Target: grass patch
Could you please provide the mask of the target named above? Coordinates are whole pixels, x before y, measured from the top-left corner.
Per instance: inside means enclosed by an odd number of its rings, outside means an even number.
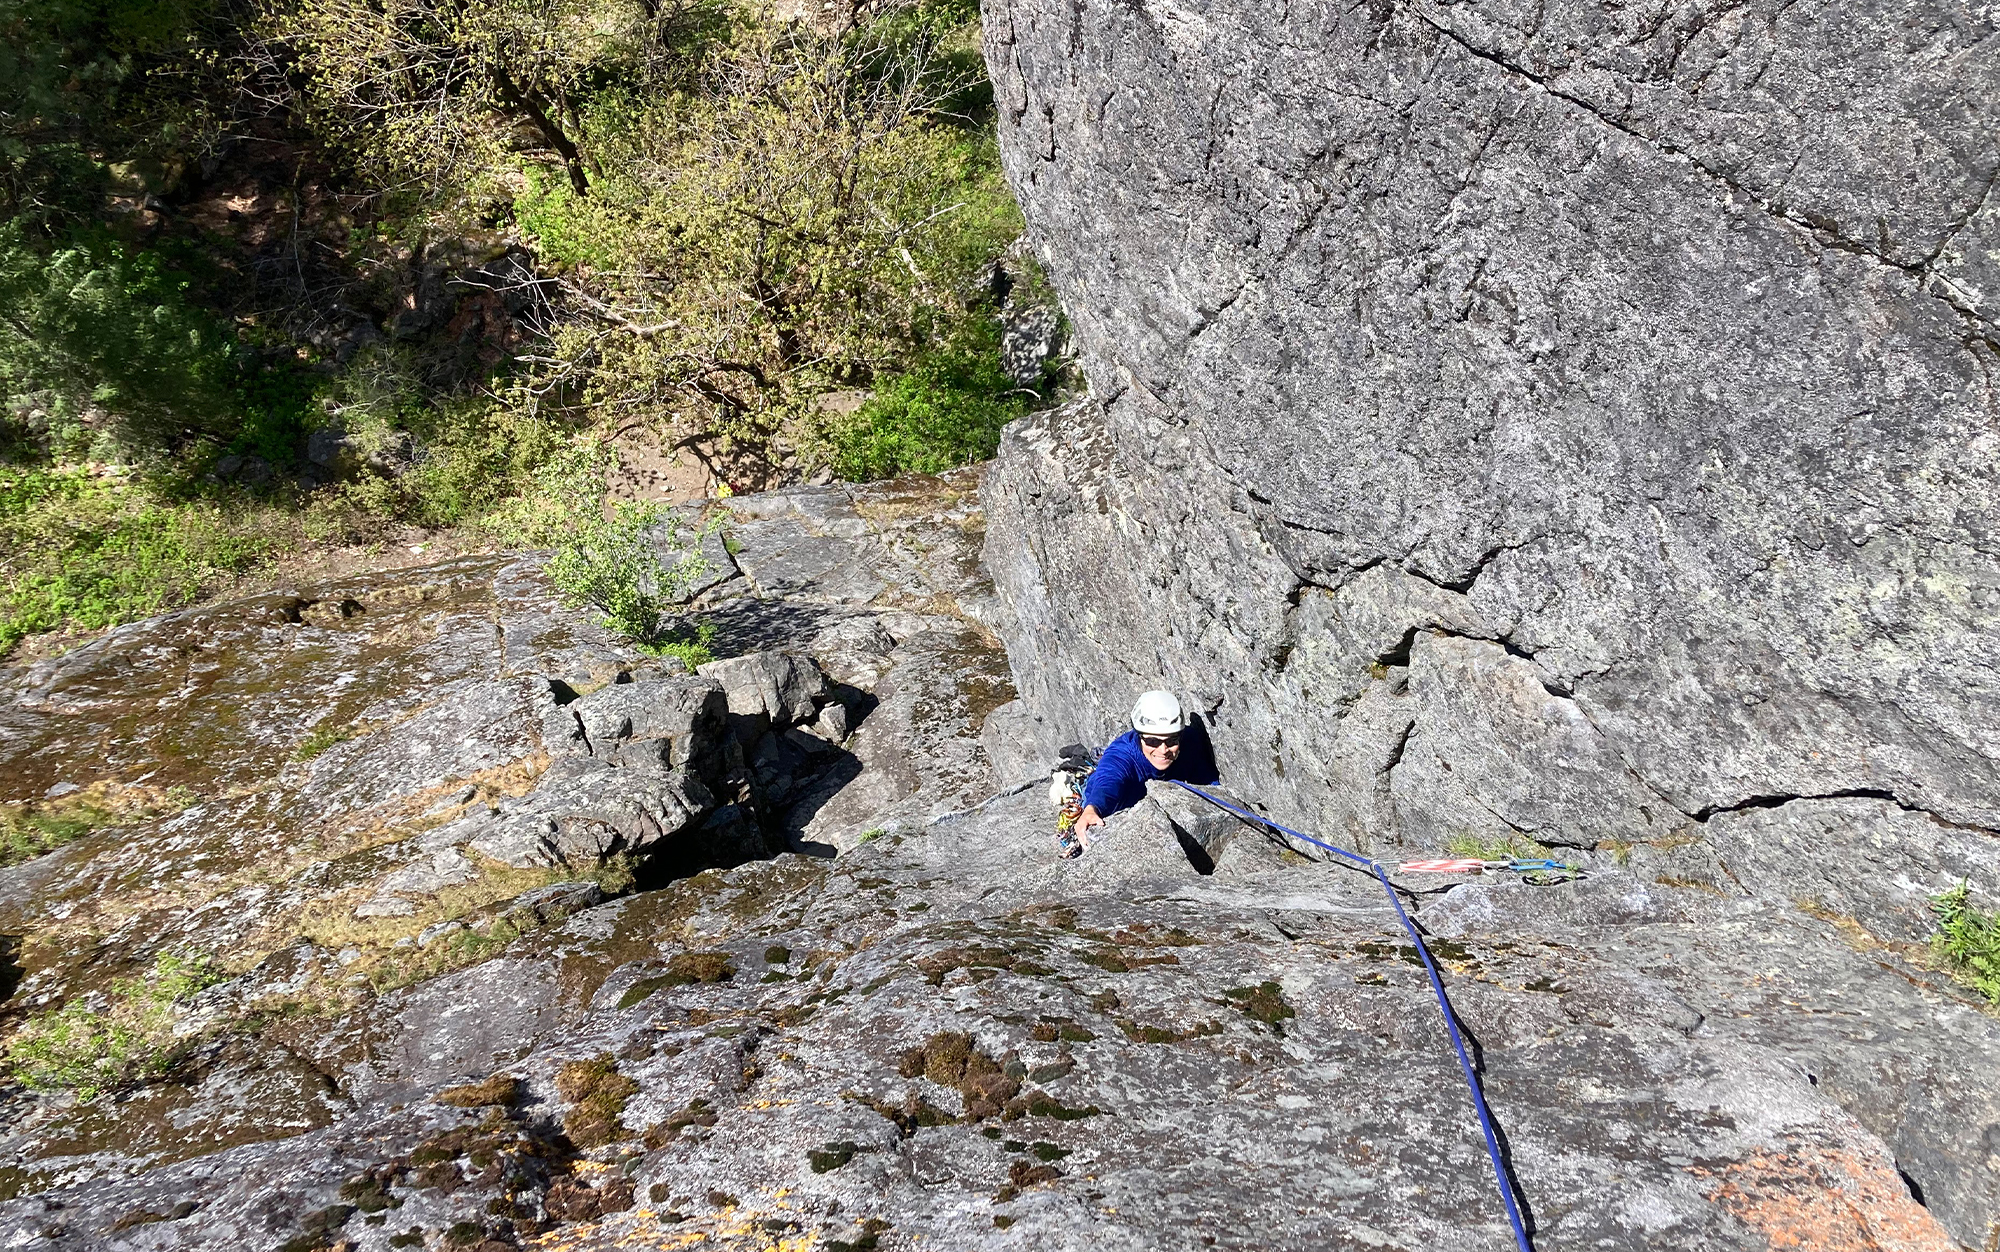
[[[1932,952],[1945,968],[1992,1003],[2000,1005],[2000,915],[1977,908],[1969,902],[1969,883],[1962,882],[1959,886],[1933,898],[1931,908],[1938,920],[1939,930],[1932,938]]]
[[[147,818],[179,812],[192,804],[195,796],[183,788],[164,789],[102,781],[58,797],[35,802],[0,805],[0,866],[12,865],[37,857],[102,829],[133,824]]]
[[[336,745],[359,737],[369,732],[373,728],[360,723],[340,724],[321,723],[313,728],[292,750],[288,759],[295,763],[308,762]]]
[[[468,882],[447,887],[418,903],[415,913],[398,917],[356,918],[353,893],[308,903],[297,922],[297,935],[333,952],[356,946],[363,954],[344,972],[364,975],[375,992],[385,992],[486,960],[538,925],[533,918],[494,917],[507,901],[538,888],[583,877],[596,882],[608,894],[615,895],[631,886],[630,864],[617,858],[587,875],[551,868],[520,869],[479,858],[479,876]],[[477,913],[492,919],[436,939],[425,947],[395,946],[398,940],[412,937],[436,922],[468,918]]]
[[[6,1071],[29,1089],[44,1092],[69,1091],[86,1103],[109,1089],[159,1076],[171,1068],[190,1040],[177,1044],[172,1033],[182,1002],[223,979],[206,957],[189,958],[161,953],[145,976],[113,983],[104,1008],[93,1008],[80,1001],[32,1017],[7,1044],[4,1058]]]
[[[713,648],[718,632],[715,624],[705,621],[690,622],[682,621],[668,625],[657,640],[641,645],[641,650],[657,655],[677,658],[691,672],[717,658]]]
[[[284,523],[264,508],[212,499],[174,500],[170,492],[102,466],[59,465],[42,467],[0,466],[0,551],[8,556],[9,575],[0,590],[0,655],[28,635],[61,630],[95,630],[181,607],[291,546]]]

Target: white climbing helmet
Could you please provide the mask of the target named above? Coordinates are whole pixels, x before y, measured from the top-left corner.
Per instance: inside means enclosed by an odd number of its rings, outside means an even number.
[[[1131,721],[1133,728],[1142,734],[1162,735],[1179,733],[1186,727],[1187,720],[1180,703],[1172,691],[1154,690],[1142,694],[1133,707]]]

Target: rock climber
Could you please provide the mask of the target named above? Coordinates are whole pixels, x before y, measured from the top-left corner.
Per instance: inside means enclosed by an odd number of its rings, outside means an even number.
[[[1092,829],[1145,797],[1147,782],[1156,779],[1177,780],[1199,785],[1215,784],[1219,779],[1212,748],[1202,724],[1188,717],[1175,694],[1161,689],[1142,693],[1131,711],[1132,729],[1111,741],[1083,786],[1082,808],[1069,832],[1076,839],[1063,841],[1061,851],[1065,857],[1080,854]]]

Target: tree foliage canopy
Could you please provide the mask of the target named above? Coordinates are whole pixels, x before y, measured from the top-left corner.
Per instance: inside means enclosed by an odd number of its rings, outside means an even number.
[[[973,0],[852,0],[836,21],[779,20],[762,0],[14,0],[0,16],[0,482],[19,497],[0,510],[0,545],[15,582],[0,602],[0,648],[29,631],[98,625],[184,601],[289,544],[380,541],[397,526],[487,525],[500,535],[555,505],[543,463],[635,427],[775,480],[828,470],[855,477],[940,469],[992,454],[1001,424],[1039,401],[1001,370],[987,269],[1022,227],[999,168]],[[396,473],[328,480],[306,456],[318,428],[398,463]]]

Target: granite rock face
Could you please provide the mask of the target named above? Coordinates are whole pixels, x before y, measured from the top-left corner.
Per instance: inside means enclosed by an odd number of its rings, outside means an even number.
[[[714,871],[579,912],[475,966],[396,992],[311,1031],[266,1030],[351,1100],[336,1123],[123,1176],[116,1171],[0,1204],[0,1244],[52,1248],[694,1247],[1067,1248],[1511,1248],[1513,1244],[1426,978],[1372,877],[1300,859],[1269,840],[1157,792],[1072,863],[1049,856],[1049,808],[1035,789],[1016,789],[969,810],[906,826],[835,860],[789,857]],[[1476,1042],[1540,1247],[1756,1252],[1777,1246],[1955,1252],[1941,1219],[1918,1204],[1898,1170],[1968,1168],[1968,1135],[2000,1107],[1956,1078],[2000,1042],[2000,1025],[1902,958],[1841,945],[1834,924],[1735,889],[1665,888],[1612,872],[1559,886],[1458,887],[1424,909],[1466,1030]],[[1900,1101],[1928,1115],[1890,1142],[1872,1124],[1906,1109],[1853,1105],[1856,1091],[1878,1091],[1879,1031],[1895,1028]],[[1833,995],[1868,1000],[1872,1022],[1805,1007]]]
[[[59,1004],[100,1005],[160,950],[214,953],[231,976],[172,1007],[175,1048],[91,1101],[0,1086],[0,1248],[361,1252],[668,1247],[949,1249],[1510,1248],[1512,1240],[1426,974],[1373,876],[1315,861],[1171,788],[1113,819],[1079,861],[1056,859],[1039,742],[1051,726],[1013,697],[979,566],[980,499],[967,474],[737,501],[733,571],[703,608],[732,660],[701,675],[632,654],[547,598],[532,561],[472,563],[329,588],[293,620],[258,600],[142,624],[33,675],[0,719],[10,798],[162,762],[211,798],[93,835],[0,873],[0,957],[12,966],[0,1028]],[[1924,959],[1925,893],[1940,876],[1994,877],[1989,837],[1871,797],[1715,814],[1702,837],[1632,842],[1563,883],[1396,881],[1438,957],[1484,1077],[1540,1250],[1758,1252],[1775,1246],[1945,1252],[1989,1237],[2000,1020]],[[1514,693],[1508,732],[1578,733],[1488,640],[1422,635],[1409,642],[1411,680]],[[1508,813],[1553,823],[1600,800],[1587,777],[1544,794],[1494,763],[1489,785],[1521,788]],[[1867,873],[1793,873],[1793,847],[1841,831]],[[277,763],[306,730],[300,707],[358,731],[307,760]],[[640,853],[637,881],[582,877],[609,845]],[[1353,618],[1326,647],[1371,647],[1382,620]],[[667,831],[667,798],[706,815]]]
[[[1988,276],[2000,248],[1991,194],[2000,165],[2000,18],[1974,5],[1684,6],[1646,18],[1596,5],[1409,4],[1358,9],[1003,0],[987,23],[1008,164],[1105,412],[1029,422],[1010,439],[993,496],[996,571],[1022,624],[1009,637],[1043,707],[1070,706],[1069,734],[1099,730],[1134,682],[1171,679],[1231,727],[1232,763],[1295,806],[1387,836],[1431,806],[1289,796],[1279,776],[1314,780],[1383,763],[1379,734],[1346,744],[1333,726],[1409,686],[1410,749],[1472,754],[1458,806],[1489,804],[1508,746],[1481,714],[1526,682],[1565,703],[1535,740],[1585,751],[1614,825],[1643,830],[1786,796],[1879,794],[1961,824],[2000,828],[2000,562],[1994,554],[2000,317]],[[1496,689],[1430,715],[1410,631],[1482,638],[1502,657],[1469,677]],[[1588,842],[1597,831],[1552,811],[1534,829]]]
[[[1007,169],[1065,311],[1093,397],[1014,425],[987,480],[988,552],[1023,700],[1012,722],[1048,745],[1114,734],[1136,690],[1177,688],[1210,719],[1225,779],[1277,817],[1365,851],[1535,840],[1610,872],[1625,858],[1663,880],[1709,882],[1841,923],[1855,942],[1908,943],[1929,933],[1926,899],[1967,876],[1986,908],[2000,891],[2000,552],[1995,546],[2000,418],[2000,14],[1975,4],[1515,5],[1482,0],[1364,5],[992,0],[985,25]],[[1990,1102],[1946,1152],[1911,1148],[1903,1169],[1960,1241],[1982,1247],[2000,1219],[2000,1182],[1992,1175]],[[1918,1013],[1835,1096],[1891,1142],[1924,1135],[1929,1096],[1900,1106]],[[1570,920],[1579,934],[1649,918],[1678,894],[1645,877]],[[1493,914],[1484,934],[1529,920]]]

